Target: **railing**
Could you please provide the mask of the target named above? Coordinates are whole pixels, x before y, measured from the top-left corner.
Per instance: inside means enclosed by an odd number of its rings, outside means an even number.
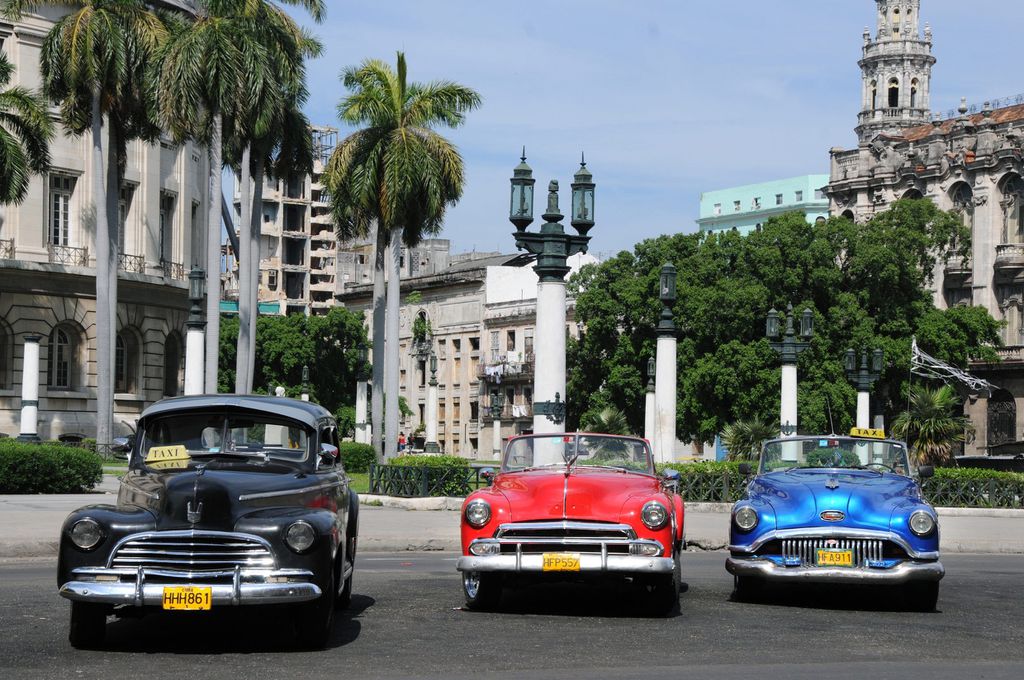
[[[428,466],[418,467],[370,464],[370,493],[398,497],[420,497],[441,496],[462,497],[487,484],[479,475],[484,466],[451,467],[434,467]]]
[[[1001,361],[1020,361],[1024,360],[1024,346],[1021,346],[1007,346],[994,348]]]
[[[48,257],[51,264],[56,264],[78,266],[87,266],[88,262],[88,253],[87,248],[82,248],[51,244],[47,244]]]
[[[524,419],[533,417],[532,405],[528,404],[524,404],[520,405],[516,404],[505,404],[498,419],[505,421],[523,418]],[[494,420],[493,413],[488,405],[481,406],[484,421],[489,422]]]
[[[174,280],[187,280],[187,273],[183,264],[165,260],[161,260],[160,265],[164,277]]]
[[[118,255],[118,261],[119,269],[126,272],[144,274],[145,266],[145,260],[143,256],[122,253]]]
[[[993,479],[956,479],[935,477],[922,481],[923,496],[933,505],[947,507],[1010,508],[1024,508],[1024,482],[1018,482]]]
[[[15,259],[15,253],[14,242],[13,238],[8,240],[0,240],[0,259]]]
[[[980,105],[976,103],[967,105],[966,115],[970,115],[980,113],[985,109],[986,105],[993,110],[1018,105],[1024,104],[1024,94],[1018,94],[1016,95],[990,100]],[[954,119],[960,117],[961,113],[959,109],[951,109],[941,114],[940,119],[945,120]]]
[[[996,246],[995,268],[1017,268],[1024,267],[1024,244],[1000,244]]]

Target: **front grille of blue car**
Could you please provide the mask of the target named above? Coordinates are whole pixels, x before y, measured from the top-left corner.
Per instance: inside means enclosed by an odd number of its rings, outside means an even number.
[[[818,565],[818,550],[851,550],[853,557],[853,566],[857,568],[880,567],[890,566],[894,562],[906,557],[906,553],[894,543],[881,539],[849,538],[822,538],[810,537],[777,540],[766,545],[759,553],[765,555],[773,553],[781,556],[782,563],[788,566],[797,566],[812,567]]]

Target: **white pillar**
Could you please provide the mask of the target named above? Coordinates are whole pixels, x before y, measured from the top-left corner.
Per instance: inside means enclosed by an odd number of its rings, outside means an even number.
[[[188,325],[186,335],[184,395],[203,395],[204,387],[205,333],[203,327],[198,324],[194,326]]]
[[[437,379],[433,377],[428,385],[425,415],[426,420],[425,427],[426,437],[424,445],[424,451],[433,453],[440,451],[438,441],[438,403],[439,397]]]
[[[36,335],[27,335],[24,340],[22,379],[21,414],[19,441],[39,441],[37,426],[40,367],[40,344],[41,337]]]
[[[655,391],[647,391],[645,401],[645,415],[644,436],[650,444],[653,452],[656,452],[657,430]]]
[[[501,421],[496,418],[493,422],[492,445],[492,451],[498,460],[500,460],[502,455],[502,450]]]
[[[367,419],[367,392],[368,382],[360,380],[356,382],[355,421],[355,431],[354,438],[357,443],[370,444]]]
[[[534,402],[554,402],[556,393],[561,401],[566,402],[566,298],[564,281],[543,281],[538,284],[535,345]],[[554,423],[545,415],[538,415],[535,408],[533,423],[534,433],[565,433],[565,422]]]
[[[856,426],[859,428],[870,428],[870,393],[865,391],[857,393],[857,407]]]
[[[797,404],[797,364],[793,363],[783,363],[781,373],[781,397],[780,420],[780,428],[790,424],[794,429],[792,434],[795,434],[798,421]]]
[[[657,417],[656,422],[656,433],[657,447],[655,451],[656,462],[670,462],[674,460],[676,436],[677,390],[677,367],[676,358],[677,354],[676,339],[673,333],[661,333],[657,339],[655,400]]]

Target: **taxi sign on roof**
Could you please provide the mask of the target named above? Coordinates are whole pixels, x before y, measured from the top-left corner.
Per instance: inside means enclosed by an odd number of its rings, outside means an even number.
[[[855,427],[850,429],[850,436],[855,437],[859,437],[881,439],[885,439],[885,433],[883,429],[860,428]]]

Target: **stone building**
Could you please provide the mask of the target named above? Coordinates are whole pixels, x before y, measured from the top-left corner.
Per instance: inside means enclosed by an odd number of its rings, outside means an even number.
[[[965,101],[957,112],[932,118],[929,108],[932,64],[932,33],[926,25],[923,40],[919,35],[919,0],[876,0],[879,10],[876,36],[865,33],[862,66],[863,102],[856,129],[859,141],[855,150],[831,149],[831,178],[826,190],[832,213],[863,222],[902,198],[929,198],[941,209],[959,211],[972,234],[972,253],[968,259],[953,258],[939,267],[935,277],[934,301],[942,308],[961,304],[982,306],[1005,323],[1000,365],[973,365],[970,370],[999,387],[991,396],[971,395],[965,407],[978,432],[964,453],[978,455],[1000,451],[997,447],[1023,440],[1024,370],[1024,233],[1022,162],[1024,151],[1024,97],[969,108]]]
[[[28,195],[21,205],[0,208],[0,433],[16,436],[20,430],[22,360],[25,335],[41,335],[39,435],[45,439],[73,433],[94,437],[96,408],[95,231],[91,197],[96,176],[92,173],[90,136],[72,137],[59,132],[51,146],[51,168],[46,175],[32,177]],[[153,144],[130,142],[120,204],[119,271],[114,419],[115,434],[126,434],[143,408],[166,395],[176,395],[182,391],[188,269],[204,262],[209,163],[204,149],[191,144],[177,145],[166,137]],[[16,69],[11,84],[39,89],[39,52],[50,26],[66,9],[46,8],[12,23],[0,21],[0,46]],[[189,3],[174,1],[163,3],[188,8]]]

